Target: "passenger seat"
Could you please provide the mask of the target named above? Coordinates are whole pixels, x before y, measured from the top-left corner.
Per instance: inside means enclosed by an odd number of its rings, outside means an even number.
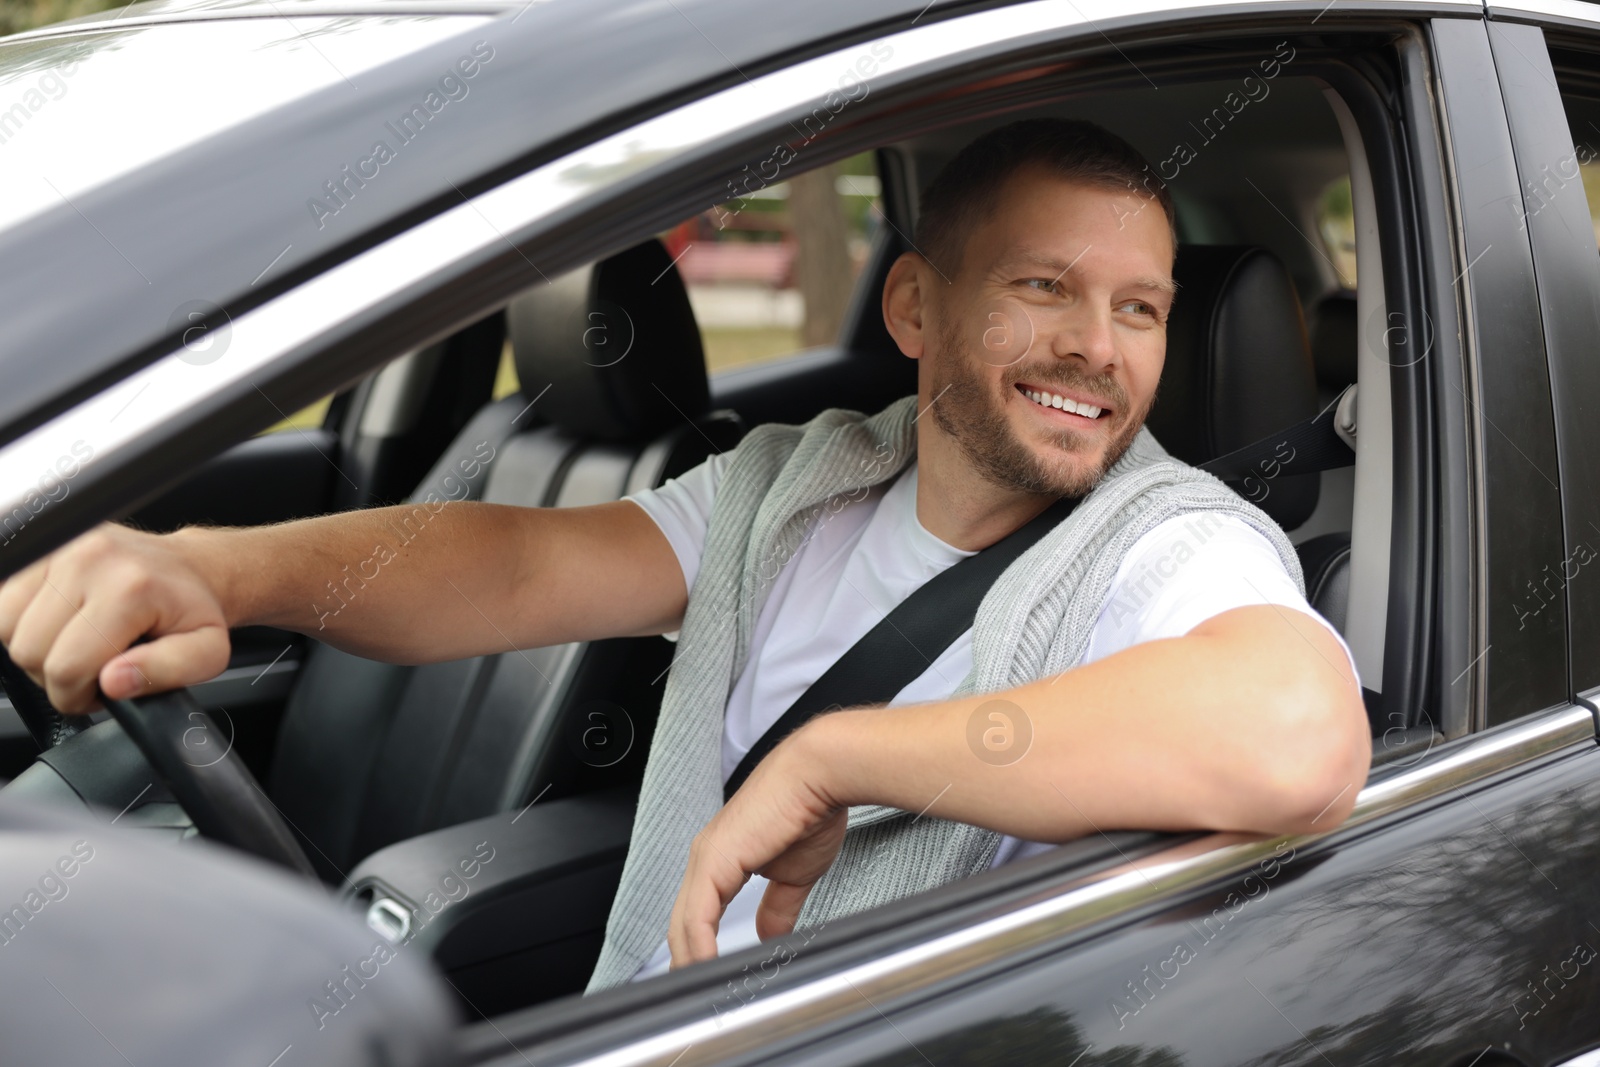
[[[1168,323],[1166,361],[1157,398],[1146,425],[1169,452],[1188,463],[1201,464],[1317,415],[1319,409],[1318,378],[1298,297],[1285,265],[1263,247],[1184,245],[1180,250],[1173,271],[1180,290]],[[1326,534],[1297,545],[1310,604],[1342,633],[1345,629],[1349,584],[1349,533]],[[1245,493],[1287,531],[1308,519],[1317,504],[1321,476],[1314,473],[1253,482]]]
[[[548,787],[548,798],[638,778],[661,694],[653,680],[670,660],[671,645],[657,636],[522,650],[417,667],[394,666],[312,644],[288,704],[268,782],[272,799],[311,845],[306,851],[330,881],[379,847],[426,831],[526,805]],[[700,338],[682,281],[661,243],[651,240],[527,292],[507,307],[507,325],[522,391],[483,408],[459,434],[409,500],[474,499],[523,506],[576,506],[610,501],[673,477],[739,441],[743,425],[730,411],[709,411],[709,390]],[[417,507],[406,522],[426,537],[427,507]],[[438,597],[459,596],[441,579]]]
[[[1319,389],[1320,408],[1334,401],[1348,387],[1356,382],[1358,345],[1356,293],[1352,290],[1338,289],[1326,295],[1316,303],[1312,319],[1310,335],[1312,355]]]

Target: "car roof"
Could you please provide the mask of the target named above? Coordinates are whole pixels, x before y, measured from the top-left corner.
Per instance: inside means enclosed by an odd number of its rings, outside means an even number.
[[[322,28],[337,26],[343,34],[384,33],[406,19],[440,21],[449,29],[373,63],[355,78],[335,78],[102,182],[49,173],[57,202],[0,229],[0,416],[0,440],[10,439],[175,347],[189,308],[214,303],[235,316],[373,243],[534,165],[671,106],[851,39],[937,17],[915,0],[818,0],[787,20],[740,0],[678,0],[668,5],[635,5],[622,0],[575,0],[507,5],[498,18],[484,18],[485,5],[454,2],[336,5],[310,0],[256,4],[248,0],[158,0],[112,15],[0,40],[0,71],[24,71],[0,87],[0,117],[19,101],[42,100],[23,133],[49,141],[53,123],[101,110],[87,88],[67,107],[25,95],[74,53],[83,71],[117,53],[175,42],[172,55],[250,38],[239,23],[272,24],[317,50]],[[384,166],[331,217],[314,212],[312,201],[334,204],[328,184],[362,162],[474,47],[491,49],[460,102],[426,126],[424,150],[398,148],[394,166]],[[105,126],[71,126],[71,137],[87,142],[126,134],[112,124],[138,121],[118,99],[141,98],[140,75],[101,89]],[[223,70],[192,91],[222,99],[241,90],[237,76]],[[149,99],[147,121],[155,121],[169,99]]]

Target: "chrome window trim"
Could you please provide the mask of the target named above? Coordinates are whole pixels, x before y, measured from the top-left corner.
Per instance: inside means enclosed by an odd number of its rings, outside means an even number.
[[[1335,834],[1345,834],[1385,817],[1565,749],[1596,744],[1595,719],[1586,707],[1569,705],[1538,713],[1485,733],[1421,765],[1399,772],[1361,790],[1353,814],[1340,826],[1322,834],[1251,838],[1236,834],[1209,835],[1107,870],[1067,880],[1058,892],[927,941],[778,992],[575,1063],[587,1067],[687,1067],[721,1062],[848,1019],[904,998],[930,992],[951,979],[1038,949],[1133,909],[1157,905],[1248,870],[1275,855],[1285,842],[1298,850]]]
[[[73,467],[95,479],[97,467],[107,476],[138,459],[137,443],[180,413],[235,388],[248,385],[278,360],[401,292],[424,288],[428,277],[523,235],[550,217],[739,132],[763,127],[835,90],[870,45],[887,44],[892,52],[864,82],[871,89],[912,77],[976,51],[1045,35],[1104,37],[1103,25],[1131,26],[1153,18],[1241,10],[1247,5],[1211,0],[1036,0],[1013,7],[992,9],[920,26],[822,55],[706,96],[595,142],[485,192],[359,254],[232,321],[228,357],[214,364],[181,347],[0,448],[0,517],[17,511],[63,461],[72,466],[78,445],[88,444],[93,457]],[[1380,4],[1353,1],[1340,12],[1407,14],[1481,12],[1478,0],[1398,0]],[[1319,5],[1302,0],[1262,0],[1247,7],[1254,14],[1307,13]]]

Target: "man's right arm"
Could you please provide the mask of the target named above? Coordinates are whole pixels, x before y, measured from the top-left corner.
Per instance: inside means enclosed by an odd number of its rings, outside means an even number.
[[[116,525],[101,526],[13,576],[0,587],[0,641],[64,712],[88,710],[97,700],[96,681],[109,697],[131,696],[202,682],[227,666],[229,627],[261,624],[301,632],[357,655],[399,663],[424,663],[602,637],[656,634],[677,628],[688,601],[683,572],[666,537],[641,507],[627,500],[585,507],[526,508],[468,502],[370,509],[255,528],[190,528],[155,536]]]

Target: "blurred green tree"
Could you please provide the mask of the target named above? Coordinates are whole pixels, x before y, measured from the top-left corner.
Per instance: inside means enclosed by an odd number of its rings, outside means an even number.
[[[33,29],[68,19],[77,18],[124,6],[127,0],[0,0],[0,35],[7,35]]]

